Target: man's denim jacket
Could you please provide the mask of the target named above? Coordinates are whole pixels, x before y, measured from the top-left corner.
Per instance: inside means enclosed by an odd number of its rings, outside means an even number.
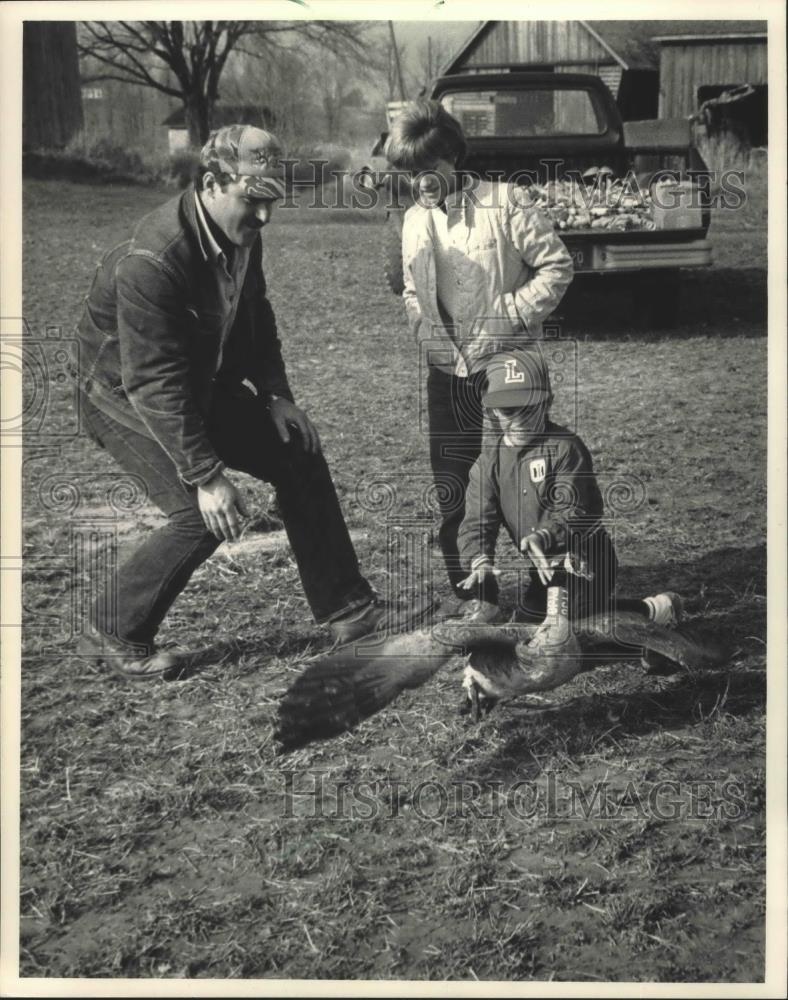
[[[224,467],[209,440],[206,426],[216,378],[238,385],[247,378],[261,396],[275,394],[291,400],[274,315],[267,297],[262,265],[262,241],[258,238],[252,248],[235,318],[223,348],[217,265],[203,249],[196,216],[194,188],[190,186],[185,192],[141,219],[131,239],[110,250],[99,263],[77,330],[78,357],[74,358],[74,375],[94,405],[153,436],[172,459],[184,484],[195,486],[209,480]],[[221,370],[217,371],[221,349]]]

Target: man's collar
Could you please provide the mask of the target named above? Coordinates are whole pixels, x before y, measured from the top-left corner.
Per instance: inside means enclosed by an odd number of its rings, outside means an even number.
[[[205,260],[211,259],[215,263],[227,256],[218,243],[212,232],[203,207],[198,191],[195,189],[194,195],[197,220],[197,236],[201,251]]]

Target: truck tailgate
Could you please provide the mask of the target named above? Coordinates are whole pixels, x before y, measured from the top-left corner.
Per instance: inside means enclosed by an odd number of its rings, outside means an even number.
[[[673,231],[668,230],[657,233],[636,231],[618,233],[593,231],[581,231],[559,234],[572,256],[576,273],[624,271],[658,268],[701,267],[708,266],[713,262],[711,243],[704,238],[703,231]]]

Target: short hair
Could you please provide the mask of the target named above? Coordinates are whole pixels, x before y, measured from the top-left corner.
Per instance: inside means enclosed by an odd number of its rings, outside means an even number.
[[[453,162],[461,162],[468,150],[461,124],[436,101],[421,99],[409,103],[394,119],[384,149],[384,154],[391,165],[397,168],[409,170],[418,169],[434,160],[441,159]]]
[[[235,180],[234,176],[228,173],[215,171],[201,162],[199,160],[193,172],[193,180],[194,186],[197,191],[202,191],[204,176],[209,172],[213,174],[222,191],[226,190],[227,186]]]

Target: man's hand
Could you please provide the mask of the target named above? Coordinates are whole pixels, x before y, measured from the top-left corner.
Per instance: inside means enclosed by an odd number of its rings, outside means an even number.
[[[318,433],[316,428],[304,411],[293,403],[281,397],[277,397],[271,400],[269,407],[272,420],[282,441],[286,444],[290,441],[290,427],[294,428],[299,432],[304,449],[308,452],[314,454],[319,452],[321,447]]]
[[[540,580],[544,586],[548,585],[552,579],[554,572],[550,559],[545,555],[542,539],[538,533],[533,533],[524,537],[520,543],[520,548],[523,553],[528,556],[536,569]]]
[[[199,507],[204,521],[209,530],[220,540],[235,541],[240,538],[241,530],[239,518],[248,516],[241,495],[234,485],[221,473],[220,473],[208,482],[198,487],[197,496]]]

